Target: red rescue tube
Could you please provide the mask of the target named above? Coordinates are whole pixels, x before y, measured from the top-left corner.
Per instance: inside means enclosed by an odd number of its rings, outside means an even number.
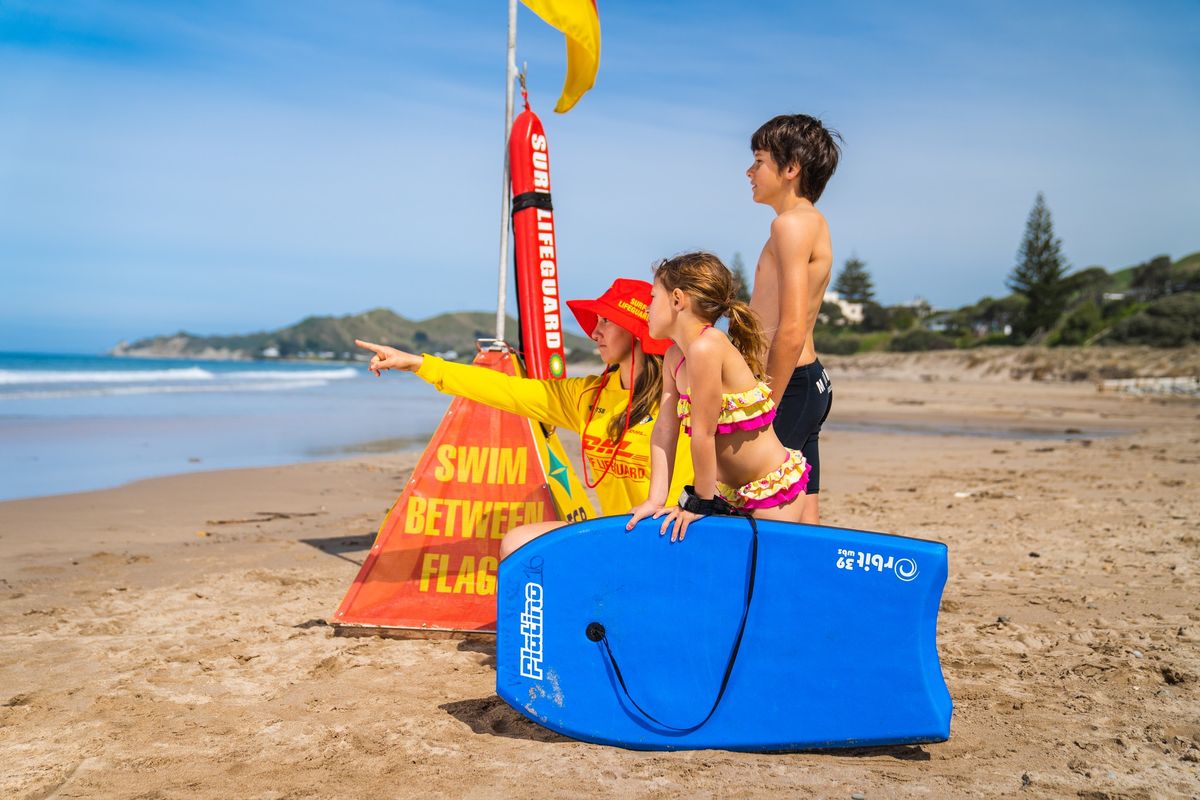
[[[565,374],[554,216],[551,202],[548,149],[542,122],[531,110],[526,97],[524,111],[514,121],[509,144],[511,184],[513,199],[512,229],[521,331],[527,374],[535,378],[563,378]]]

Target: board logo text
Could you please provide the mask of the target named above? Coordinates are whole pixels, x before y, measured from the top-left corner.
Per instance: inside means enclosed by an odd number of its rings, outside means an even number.
[[[522,646],[519,654],[520,676],[538,680],[543,678],[542,662],[543,658],[543,588],[541,584],[531,581],[526,583],[524,594],[524,609],[520,617],[520,634],[522,638]]]

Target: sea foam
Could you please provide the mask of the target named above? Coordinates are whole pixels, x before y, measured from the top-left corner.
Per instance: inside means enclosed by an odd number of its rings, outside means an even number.
[[[89,370],[67,371],[32,370],[0,370],[0,386],[35,386],[71,384],[117,384],[194,383],[219,382],[228,384],[274,382],[294,384],[300,382],[343,380],[357,377],[358,371],[350,367],[336,369],[263,371],[259,370],[233,370],[216,372],[197,367],[156,370]]]

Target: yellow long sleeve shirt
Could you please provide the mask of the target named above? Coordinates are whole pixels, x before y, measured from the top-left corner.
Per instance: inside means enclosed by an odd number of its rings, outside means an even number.
[[[614,413],[624,414],[628,401],[628,388],[622,388],[618,372],[578,378],[547,380],[510,376],[485,367],[448,362],[434,356],[424,355],[422,365],[416,374],[440,391],[469,399],[553,426],[567,428],[580,434],[589,478],[593,480],[602,475],[611,458],[613,465],[595,488],[603,515],[622,515],[647,498],[649,488],[650,466],[650,438],[657,410],[642,420],[633,420],[614,456],[614,442],[608,438],[608,424]],[[674,461],[674,468],[667,503],[672,503],[678,498],[683,486],[692,482],[693,474],[689,439],[681,430]],[[596,408],[589,425],[587,417],[598,387],[600,387]]]

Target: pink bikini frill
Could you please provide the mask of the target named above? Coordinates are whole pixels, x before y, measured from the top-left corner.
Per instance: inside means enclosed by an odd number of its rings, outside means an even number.
[[[766,383],[760,381],[754,388],[741,392],[723,394],[723,407],[718,418],[742,415],[748,415],[743,418],[724,422],[718,421],[715,430],[716,434],[728,434],[733,432],[758,430],[771,424],[776,415],[776,408],[771,399],[770,390]],[[691,399],[689,394],[680,393],[677,405],[677,413],[684,425],[685,432],[690,436],[693,430],[690,424]]]
[[[733,487],[718,482],[717,491],[727,500],[737,507],[748,510],[776,507],[791,502],[806,491],[811,471],[811,464],[807,463],[800,451],[788,448],[788,458],[777,468],[761,478],[740,487]]]
[[[771,408],[766,412],[754,418],[727,423],[718,423],[715,433],[720,434],[727,434],[739,431],[749,431],[761,429],[771,424],[777,414],[775,408]],[[692,432],[690,425],[685,425],[684,430],[689,437]]]
[[[720,423],[717,425],[716,432],[722,434],[738,431],[745,431],[756,430],[770,425],[776,416],[776,409],[773,407],[764,413],[751,419],[746,419],[728,423]]]
[[[770,497],[755,499],[746,499],[741,507],[748,510],[774,507],[788,503],[806,492],[811,470],[811,464],[806,463],[802,476],[795,483]]]

